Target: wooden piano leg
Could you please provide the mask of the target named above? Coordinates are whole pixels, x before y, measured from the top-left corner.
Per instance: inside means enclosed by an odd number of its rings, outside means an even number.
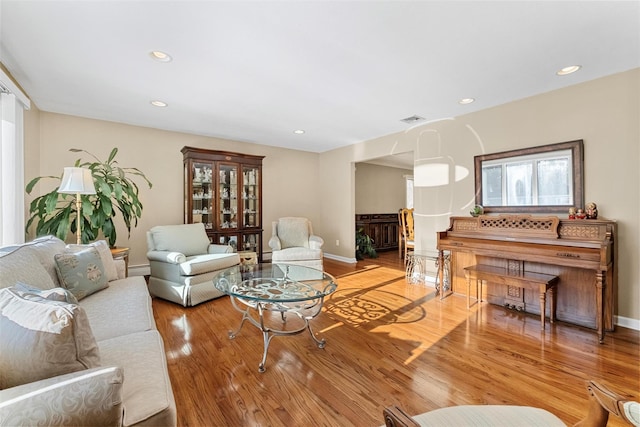
[[[465,271],[465,275],[467,287],[466,297],[467,301],[467,309],[471,308],[470,307],[470,292],[471,280],[468,272]]]
[[[599,341],[601,344],[604,343],[604,310],[603,306],[605,285],[604,280],[604,276],[602,271],[597,271],[596,276],[596,297],[597,317],[596,322]]]
[[[540,284],[539,287],[540,312],[541,324],[541,330],[545,331],[545,319],[546,297],[546,284]]]
[[[556,297],[557,291],[556,285],[553,285],[550,289],[550,323],[554,323],[555,321],[556,313],[557,301]]]

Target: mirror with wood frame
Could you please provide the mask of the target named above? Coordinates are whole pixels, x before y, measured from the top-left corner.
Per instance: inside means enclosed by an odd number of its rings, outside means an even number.
[[[485,213],[567,213],[570,207],[584,208],[583,163],[583,140],[572,141],[490,154],[474,156],[476,204],[483,206]]]

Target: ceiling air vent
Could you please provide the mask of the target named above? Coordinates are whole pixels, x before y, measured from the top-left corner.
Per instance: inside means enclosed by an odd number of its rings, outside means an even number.
[[[408,117],[401,120],[401,121],[409,124],[413,124],[425,120],[424,118],[416,115],[414,115],[409,117]]]

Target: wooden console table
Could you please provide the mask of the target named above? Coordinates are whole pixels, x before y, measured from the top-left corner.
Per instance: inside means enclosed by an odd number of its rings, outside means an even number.
[[[470,294],[471,280],[476,280],[476,285],[478,300],[482,303],[482,285],[485,280],[488,283],[497,283],[540,292],[539,293],[540,307],[541,329],[545,329],[546,292],[550,290],[550,308],[549,313],[550,323],[554,323],[555,319],[556,305],[556,286],[559,280],[557,276],[546,274],[527,272],[510,272],[504,268],[484,265],[472,265],[464,268],[467,285],[467,309],[470,309]]]

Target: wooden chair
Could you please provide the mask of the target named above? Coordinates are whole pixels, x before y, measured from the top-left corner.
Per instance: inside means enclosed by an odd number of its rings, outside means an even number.
[[[414,208],[403,208],[398,211],[399,229],[399,258],[404,258],[405,264],[407,259],[407,254],[409,249],[414,249],[414,220],[413,216]]]
[[[388,407],[382,410],[386,427],[420,427],[445,425],[470,426],[515,425],[542,426],[561,426],[566,425],[557,417],[544,409],[522,406],[496,405],[460,405],[462,406],[442,408],[412,417],[396,406]],[[606,427],[608,420],[609,414],[614,414],[633,426],[640,426],[640,403],[631,401],[593,381],[589,381],[587,387],[589,394],[589,405],[586,417],[573,427]]]

